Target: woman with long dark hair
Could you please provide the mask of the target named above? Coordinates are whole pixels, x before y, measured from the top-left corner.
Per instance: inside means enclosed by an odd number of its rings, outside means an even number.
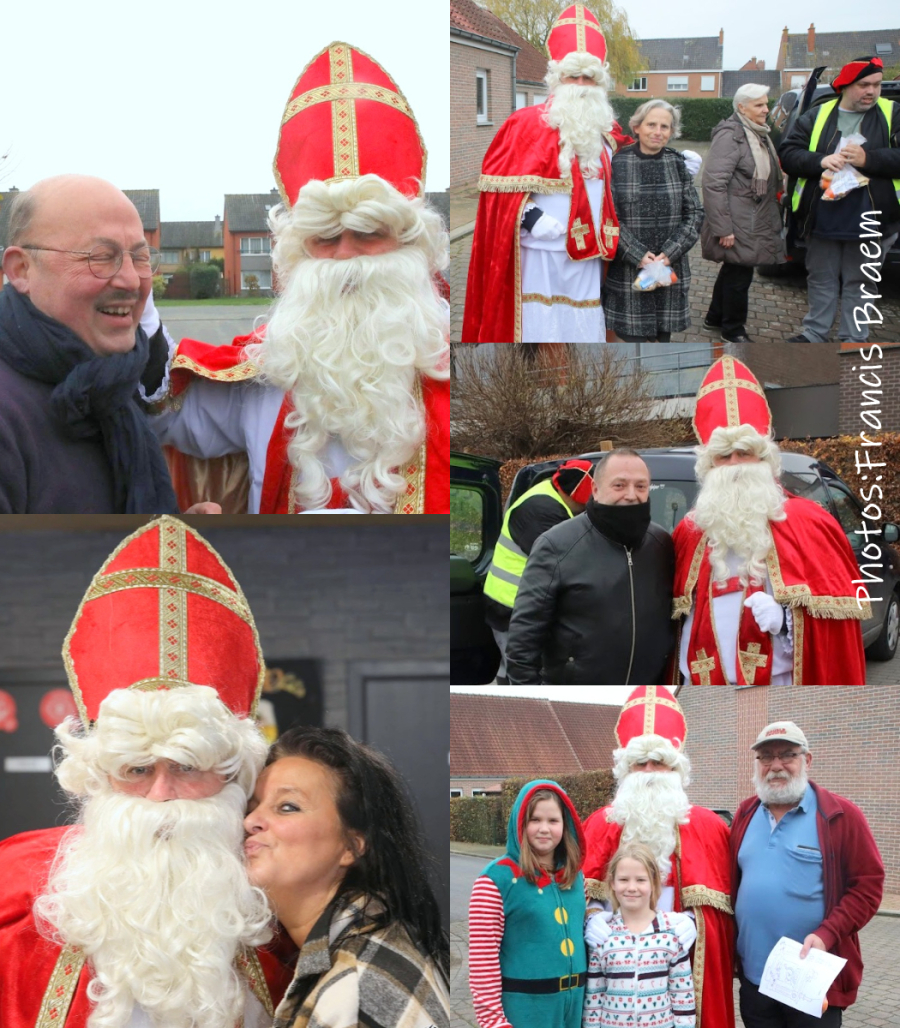
[[[362,1023],[373,1028],[446,1028],[449,1024],[449,943],[427,875],[428,862],[419,824],[399,774],[382,755],[352,739],[342,730],[302,727],[289,730],[274,744],[256,786],[245,823],[245,849],[251,881],[265,891],[281,924],[299,949],[294,979],[276,1012],[275,1028],[346,1028]]]

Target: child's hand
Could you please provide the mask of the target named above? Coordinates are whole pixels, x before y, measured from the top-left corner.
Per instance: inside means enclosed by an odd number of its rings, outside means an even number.
[[[671,926],[680,944],[682,951],[686,953],[694,943],[697,937],[697,929],[693,918],[688,913],[673,913],[669,914]]]
[[[589,916],[585,926],[585,941],[590,946],[599,948],[612,934],[608,923],[614,914],[610,911],[598,910]]]

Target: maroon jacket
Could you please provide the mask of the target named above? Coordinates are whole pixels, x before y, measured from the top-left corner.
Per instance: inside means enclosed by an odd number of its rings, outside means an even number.
[[[862,811],[850,801],[811,782],[818,802],[817,820],[818,834],[823,860],[825,919],[814,933],[822,939],[828,951],[848,961],[827,993],[828,1005],[846,1008],[855,1001],[863,970],[858,932],[877,912],[883,894],[884,868],[877,845]],[[732,902],[734,908],[741,878],[738,855],[747,826],[760,804],[760,799],[753,797],[743,801],[736,812],[730,833]]]

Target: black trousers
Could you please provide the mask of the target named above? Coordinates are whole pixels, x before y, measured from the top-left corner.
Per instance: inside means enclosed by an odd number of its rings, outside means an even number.
[[[647,337],[626,335],[619,333],[616,334],[621,341],[628,342],[638,342],[647,341]],[[655,341],[664,342],[669,342],[671,338],[671,333],[667,332],[658,332],[655,338]]]
[[[753,267],[735,264],[723,263],[716,280],[707,316],[707,321],[721,326],[722,334],[726,336],[736,336],[746,334],[745,324],[748,311],[748,295],[753,276]]]
[[[831,1007],[818,1019],[760,993],[757,986],[740,976],[740,1012],[745,1028],[841,1028],[843,1008]]]

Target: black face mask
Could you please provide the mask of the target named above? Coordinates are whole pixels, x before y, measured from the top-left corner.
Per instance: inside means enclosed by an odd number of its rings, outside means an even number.
[[[626,505],[613,505],[599,504],[591,497],[587,502],[586,513],[594,527],[609,539],[631,549],[640,544],[645,535],[651,520],[649,500],[643,503]]]

